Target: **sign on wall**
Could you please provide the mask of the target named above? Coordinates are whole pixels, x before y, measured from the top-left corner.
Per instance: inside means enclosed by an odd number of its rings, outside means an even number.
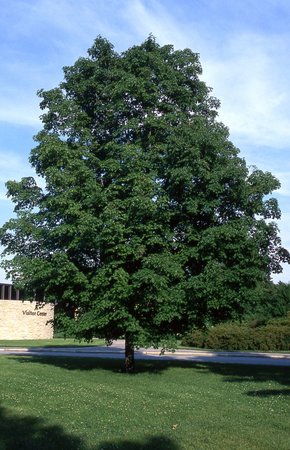
[[[42,304],[35,302],[16,300],[0,300],[0,339],[49,339],[53,337],[53,326],[52,322],[54,318],[54,304]]]

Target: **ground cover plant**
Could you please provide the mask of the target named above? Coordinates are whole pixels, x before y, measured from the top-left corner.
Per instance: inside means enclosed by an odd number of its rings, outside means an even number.
[[[290,377],[290,368],[211,364],[200,364],[160,361],[138,361],[138,372],[132,376],[120,371],[121,361],[70,358],[18,357],[1,357],[0,388],[0,449],[46,450],[60,448],[64,450],[108,450],[112,449],[131,450],[152,450],[231,449],[252,450],[289,449],[290,435]]]

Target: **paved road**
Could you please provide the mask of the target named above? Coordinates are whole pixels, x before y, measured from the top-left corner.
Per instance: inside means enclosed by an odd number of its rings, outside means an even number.
[[[286,366],[290,366],[290,354],[274,353],[240,352],[210,351],[212,350],[178,350],[173,353],[167,352],[162,356],[158,350],[150,348],[151,349],[140,349],[135,352],[136,359],[157,360],[155,359],[168,360],[174,360],[198,362],[208,362],[236,364]],[[120,359],[124,359],[124,341],[114,341],[112,346],[108,347],[104,346],[76,347],[45,347],[23,348],[0,348],[0,355],[53,356],[78,357],[109,358]]]

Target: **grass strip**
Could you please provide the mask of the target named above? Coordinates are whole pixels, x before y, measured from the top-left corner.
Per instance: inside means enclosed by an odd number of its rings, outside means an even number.
[[[65,347],[92,346],[98,346],[105,345],[104,340],[100,339],[94,339],[89,343],[72,339],[56,338],[51,339],[45,339],[23,340],[0,340],[0,347],[4,348],[13,347],[25,348],[42,347],[56,347],[60,346]]]

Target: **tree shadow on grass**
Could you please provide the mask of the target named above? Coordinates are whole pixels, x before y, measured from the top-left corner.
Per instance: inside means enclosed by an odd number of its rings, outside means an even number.
[[[84,442],[79,438],[66,433],[61,426],[53,425],[49,425],[41,418],[29,416],[17,416],[4,407],[0,407],[0,449],[3,450],[53,450],[57,449],[68,450],[88,450]]]
[[[213,373],[222,377],[224,382],[232,382],[236,383],[251,382],[255,383],[271,381],[284,386],[290,386],[290,367],[236,364],[212,363],[204,363],[191,361],[165,360],[160,359],[158,360],[136,360],[136,372],[127,376],[133,376],[140,373],[149,373],[153,375],[160,375],[169,369],[174,367],[181,368],[190,368],[207,373]],[[54,356],[7,356],[7,357],[15,359],[20,363],[25,364],[40,364],[49,365],[62,368],[66,370],[82,370],[86,371],[97,370],[105,370],[114,373],[119,373],[123,372],[125,362],[121,359],[89,358]]]
[[[160,436],[154,437],[149,437],[140,442],[128,440],[116,441],[112,442],[104,441],[97,446],[96,450],[117,450],[115,449],[122,450],[178,450],[181,448],[177,444],[170,439],[166,437]]]
[[[252,397],[265,397],[263,398],[269,397],[286,396],[290,396],[290,389],[276,389],[278,390],[272,389],[266,389],[262,390],[257,390],[249,391],[245,394]]]
[[[207,364],[202,367],[202,365],[198,366],[199,370],[209,371],[215,374],[222,376],[225,383],[247,383],[247,387],[252,382],[254,388],[259,386],[259,383],[272,382],[283,386],[290,387],[290,367],[276,366],[251,365],[223,364]],[[260,389],[258,388],[244,392],[244,395],[252,397],[258,397],[262,398],[284,396],[290,396],[290,389]]]
[[[91,358],[52,356],[7,356],[9,359],[13,359],[22,364],[40,364],[58,367],[71,371],[76,370],[82,370],[86,371],[97,370],[104,370],[115,373],[120,373],[124,372],[124,361],[121,359]],[[193,363],[185,361],[153,360],[137,360],[135,364],[136,370],[132,373],[128,374],[128,376],[134,376],[141,373],[160,374],[172,367],[190,367],[194,365]]]
[[[127,440],[104,441],[92,446],[87,446],[81,438],[66,433],[61,426],[55,425],[49,425],[41,418],[30,416],[17,416],[4,407],[0,406],[0,450],[54,450],[58,449],[65,450],[111,450],[115,449],[122,450],[179,450],[180,447],[170,439],[164,436],[160,436],[148,437],[141,441]]]
[[[224,376],[223,377],[224,382],[232,382],[236,383],[251,382],[263,382],[272,381],[285,386],[290,386],[290,366],[269,366],[257,365],[227,364],[229,365],[221,364],[210,364],[208,368],[213,373]]]

